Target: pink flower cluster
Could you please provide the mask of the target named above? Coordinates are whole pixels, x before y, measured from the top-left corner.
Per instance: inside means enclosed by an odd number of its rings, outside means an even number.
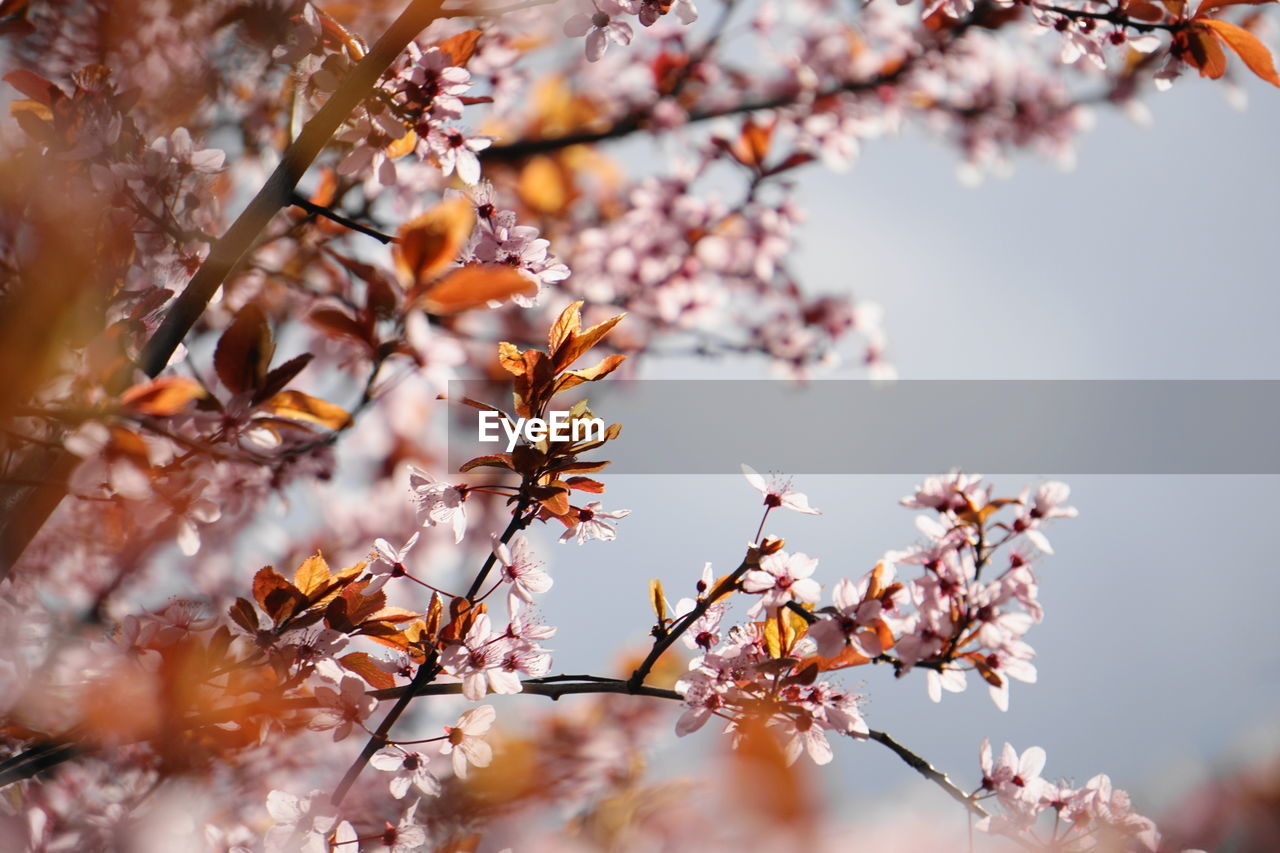
[[[1077,789],[1064,782],[1055,783],[1041,776],[1046,762],[1045,750],[1034,746],[1020,754],[1006,742],[999,756],[994,758],[990,742],[984,739],[980,749],[981,783],[978,794],[999,805],[999,812],[979,820],[974,827],[981,831],[1008,836],[1037,849],[1061,851],[1110,850],[1155,851],[1161,849],[1159,833],[1151,820],[1135,812],[1126,793],[1113,787],[1110,777],[1099,773]],[[1041,816],[1054,817],[1051,830],[1039,829]]]

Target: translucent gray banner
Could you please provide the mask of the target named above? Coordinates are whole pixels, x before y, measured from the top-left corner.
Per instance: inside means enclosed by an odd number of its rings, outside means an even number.
[[[612,460],[612,473],[737,473],[740,463],[793,474],[930,474],[957,468],[991,474],[1280,474],[1276,428],[1280,420],[1280,381],[1257,380],[1083,381],[815,381],[802,385],[786,381],[609,380],[558,397],[554,409],[565,410],[585,395],[593,412],[609,423],[623,423],[621,437],[588,456]],[[498,428],[499,442],[479,442],[480,411],[460,407],[462,414],[451,420],[448,439],[452,470],[473,456],[506,452],[508,437]],[[472,397],[511,412],[511,395],[479,383],[450,382],[449,398]]]

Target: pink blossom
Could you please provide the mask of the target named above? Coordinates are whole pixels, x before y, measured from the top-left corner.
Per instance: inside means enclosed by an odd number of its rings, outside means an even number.
[[[364,682],[356,676],[344,674],[336,690],[329,686],[320,686],[315,689],[315,696],[321,707],[319,712],[310,719],[309,727],[316,730],[333,730],[333,741],[341,741],[351,734],[354,728],[368,718],[378,703],[373,697],[367,696]]]
[[[502,543],[495,535],[494,539],[493,552],[499,564],[503,580],[510,584],[512,594],[529,604],[534,602],[533,596],[547,592],[553,584],[553,579],[543,570],[533,556],[526,537],[522,534],[518,534],[511,539],[510,545]]]
[[[834,755],[829,743],[817,721],[808,713],[801,713],[794,717],[788,716],[782,724],[783,733],[786,740],[784,747],[785,756],[788,764],[794,763],[801,754],[806,752],[816,765],[824,765],[832,761]]]
[[[326,793],[318,790],[303,798],[278,790],[272,790],[268,796],[266,802],[267,811],[275,824],[266,832],[264,840],[266,853],[326,853],[328,847],[326,838],[336,821]]]
[[[491,705],[482,705],[464,712],[454,726],[444,728],[448,736],[442,748],[442,754],[451,755],[452,764],[455,774],[460,778],[465,778],[467,774],[468,764],[478,767],[488,767],[492,760],[492,749],[482,736],[489,731],[496,717],[496,712]]]
[[[370,765],[376,769],[393,774],[389,783],[389,792],[397,799],[403,799],[411,787],[416,787],[421,794],[428,796],[437,796],[441,790],[439,782],[427,769],[429,758],[420,753],[405,750],[399,747],[393,746],[379,750],[370,758]]]
[[[962,692],[966,689],[967,683],[965,672],[950,664],[939,664],[938,669],[931,669],[926,672],[926,681],[929,698],[936,703],[941,701],[943,690],[957,693]]]
[[[583,544],[590,539],[597,539],[603,541],[612,541],[616,536],[615,528],[600,519],[620,519],[630,514],[630,510],[605,511],[601,509],[601,502],[589,502],[585,507],[576,509],[576,519],[560,537],[559,542],[564,543],[576,537],[578,544]]]
[[[465,506],[466,494],[465,487],[456,486],[438,480],[428,473],[416,467],[411,467],[410,483],[420,515],[425,517],[425,525],[433,527],[438,524],[450,524],[453,528],[455,543],[460,543],[465,533],[467,522]]]
[[[802,553],[789,554],[783,550],[760,558],[759,567],[746,572],[741,581],[743,591],[762,595],[749,612],[753,617],[766,609],[772,612],[791,601],[802,603],[815,604],[820,600],[821,586],[811,577],[819,561]]]
[[[1018,499],[1022,507],[1014,522],[1013,531],[1022,533],[1045,554],[1053,554],[1051,545],[1041,529],[1043,522],[1058,518],[1073,518],[1078,516],[1077,508],[1066,505],[1071,490],[1067,484],[1055,480],[1042,484],[1032,493],[1030,489],[1024,490]]]
[[[820,514],[820,511],[809,506],[807,497],[803,494],[793,491],[789,479],[782,479],[772,475],[768,482],[748,465],[742,464],[741,469],[750,484],[764,495],[764,505],[771,508],[781,507],[808,514]]]
[[[399,550],[384,538],[376,539],[374,545],[375,560],[368,570],[375,578],[365,592],[371,593],[381,589],[388,579],[404,575],[407,571],[404,562],[421,535],[416,531]]]
[[[442,174],[448,176],[456,171],[459,179],[468,185],[473,185],[480,180],[481,170],[477,153],[489,147],[492,143],[492,138],[480,136],[469,136],[461,130],[454,128],[433,127],[426,139],[427,148],[435,158]]]
[[[1039,777],[1046,761],[1045,751],[1039,747],[1028,748],[1020,756],[1011,744],[1005,743],[999,759],[994,762],[989,739],[984,739],[980,748],[980,767],[982,771],[982,787],[995,793],[1002,802],[1020,801],[1025,802],[1037,802],[1044,781]]]
[[[913,494],[903,498],[899,503],[910,508],[932,509],[942,512],[960,512],[975,506],[980,507],[988,502],[988,491],[982,484],[982,475],[968,475],[954,471],[947,475],[927,478],[923,483],[917,486]]]
[[[520,693],[523,687],[517,675],[504,666],[509,644],[504,635],[491,632],[489,615],[483,613],[475,617],[468,632],[460,642],[453,643],[441,654],[440,662],[446,672],[462,680],[464,696],[474,701],[481,699],[489,692],[501,694]]]
[[[610,41],[624,46],[629,44],[633,37],[633,30],[629,24],[616,18],[626,13],[636,14],[639,0],[593,0],[594,11],[590,13],[583,12],[575,14],[566,21],[564,27],[564,34],[574,38],[586,36],[585,49],[586,58],[591,62],[598,61],[604,54]]]

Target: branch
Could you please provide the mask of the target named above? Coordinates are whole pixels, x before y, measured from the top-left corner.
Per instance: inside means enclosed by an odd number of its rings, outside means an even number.
[[[1118,6],[1106,12],[1096,12],[1079,9],[1073,9],[1055,5],[1037,3],[1036,7],[1042,10],[1052,12],[1072,20],[1081,20],[1085,19],[1106,22],[1122,28],[1131,28],[1141,32],[1149,32],[1153,30],[1162,30],[1173,32],[1188,28],[1189,21],[1180,21],[1166,24],[1132,19],[1124,15]]]
[[[68,743],[42,743],[7,759],[0,766],[0,788],[19,781],[30,778],[43,771],[73,758],[81,752],[76,745]]]
[[[683,696],[673,690],[632,684],[630,680],[588,675],[559,675],[522,680],[523,693],[544,696],[555,701],[566,695],[612,694],[645,696],[673,701],[683,701]],[[79,755],[81,750],[74,744],[42,743],[0,763],[0,787],[28,778]],[[987,817],[987,811],[924,758],[904,746],[887,733],[873,729],[869,731],[869,738],[887,747],[907,764],[978,817]],[[402,709],[415,696],[462,694],[461,683],[419,685],[415,682],[405,686],[369,691],[366,695],[380,700],[399,699],[396,707]],[[241,706],[216,715],[203,717],[194,725],[212,725],[252,715],[252,709]],[[399,714],[389,715],[370,742],[374,753],[387,742],[386,736]],[[339,791],[343,797],[366,762],[357,762],[348,772],[351,782],[345,777]],[[300,697],[289,705],[299,709],[312,708],[318,704],[314,697]],[[431,671],[432,665],[424,664],[418,672]],[[335,805],[342,798],[335,792]]]
[[[605,694],[638,695],[683,702],[683,696],[674,690],[645,686],[633,689],[625,679],[585,676],[555,676],[522,680],[523,693],[544,696],[556,700],[566,695]],[[417,691],[414,695],[453,695],[462,693],[462,685],[458,683],[445,684],[429,684]],[[370,691],[368,695],[381,699],[395,698],[403,695],[410,687],[397,687],[383,690]]]
[[[409,685],[399,690],[397,702],[383,719],[357,758],[348,769],[339,783],[331,799],[332,805],[339,806],[375,752],[384,745],[392,728],[416,696],[427,694],[432,681],[443,671],[438,662],[438,653],[433,651],[418,669]],[[500,538],[503,544],[509,542],[513,535],[529,523],[534,516],[524,517],[529,502],[522,498],[518,503],[510,522]],[[496,561],[496,553],[491,551],[478,573],[466,597],[467,601],[474,603],[476,593]],[[447,685],[458,688],[460,692],[460,685]]]
[[[212,296],[252,248],[258,236],[280,209],[288,204],[298,182],[348,116],[369,93],[385,72],[410,42],[441,14],[442,0],[413,0],[314,116],[306,123],[298,137],[286,149],[279,164],[253,199],[228,230],[212,247],[208,258],[170,308],[160,326],[147,343],[141,365],[148,375],[154,377],[163,369],[182,340],[203,312]]]
[[[930,763],[898,742],[886,732],[870,729],[869,738],[887,747],[897,755],[907,764],[927,779],[940,787],[948,794],[976,816],[984,817],[989,814],[984,808],[951,781],[947,775],[933,767]]]
[[[397,238],[350,219],[325,206],[314,203],[294,191],[290,194],[289,203],[305,211],[309,216],[326,218],[353,231],[372,237],[385,245],[394,242]]]
[[[816,93],[802,91],[741,102],[732,105],[689,111],[685,123],[694,124],[734,115],[781,108],[798,104],[803,99],[819,100],[843,94],[872,91],[900,80],[922,59],[930,54],[928,49],[907,57],[893,70],[863,79],[842,82]],[[576,145],[592,144],[624,137],[647,127],[651,106],[646,109],[633,111],[610,127],[596,131],[585,131],[538,139],[516,141],[508,144],[491,146],[477,155],[484,161],[512,161]],[[987,4],[981,2],[967,17],[959,21],[947,34],[947,38],[940,47],[944,48],[955,42],[962,34],[974,25],[987,8]]]
[[[638,691],[664,652],[696,621],[704,615],[711,605],[735,588],[737,583],[746,572],[758,565],[758,550],[753,547],[736,570],[708,593],[707,597],[698,602],[694,609],[677,621],[667,633],[656,638],[653,646],[647,656],[631,675],[627,683],[634,693]]]

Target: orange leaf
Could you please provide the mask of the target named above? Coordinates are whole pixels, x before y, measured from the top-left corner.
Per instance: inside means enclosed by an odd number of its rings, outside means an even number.
[[[309,598],[316,592],[324,588],[330,579],[331,573],[326,561],[318,551],[316,554],[304,560],[295,573],[294,584],[303,594]]]
[[[573,490],[599,494],[605,492],[605,486],[598,481],[584,477],[577,476],[568,478],[566,484]]]
[[[1212,30],[1222,41],[1238,55],[1256,76],[1280,88],[1280,78],[1277,74],[1270,51],[1266,47],[1256,36],[1237,25],[1216,19],[1204,19],[1201,23]]]
[[[346,669],[356,674],[372,687],[378,689],[388,689],[396,685],[393,676],[376,665],[370,655],[364,652],[353,652],[337,658],[338,662]]]
[[[553,514],[559,516],[564,515],[569,512],[571,506],[568,500],[568,492],[564,490],[556,490],[555,492],[544,498],[540,502],[543,507]]]
[[[443,202],[406,223],[400,228],[393,252],[396,268],[408,288],[423,288],[430,284],[454,261],[473,228],[475,213],[467,198],[457,197]]]
[[[368,617],[367,621],[375,621],[391,623],[398,623],[407,622],[419,618],[419,614],[413,611],[398,607],[391,606],[387,606],[375,612]]]
[[[215,371],[225,387],[233,393],[238,394],[257,388],[265,377],[274,351],[274,343],[270,327],[261,309],[251,303],[240,310],[220,337],[215,349],[214,358]]]
[[[579,378],[584,381],[596,381],[605,377],[611,373],[626,360],[626,355],[616,354],[607,357],[592,367],[579,370],[570,371],[568,375]]]
[[[1165,16],[1165,10],[1153,3],[1142,0],[1134,0],[1122,6],[1126,16],[1135,20],[1154,22],[1162,21]]]
[[[437,47],[448,57],[450,66],[464,67],[473,55],[482,31],[476,29],[470,29],[453,36],[438,44]]]
[[[23,94],[46,107],[50,106],[56,98],[61,97],[63,93],[55,84],[45,78],[30,71],[20,69],[5,74],[2,79]]]
[[[1203,30],[1191,29],[1186,32],[1190,57],[1190,63],[1199,70],[1201,76],[1213,79],[1220,79],[1226,71],[1226,61],[1225,54],[1217,39],[1210,33]]]
[[[502,302],[514,296],[533,296],[537,290],[537,285],[511,266],[473,263],[455,270],[425,292],[421,298],[422,307],[430,313],[440,315],[450,314],[485,306],[491,302]]]
[[[429,637],[434,638],[439,632],[441,618],[443,611],[443,607],[442,600],[439,594],[433,591],[431,600],[428,607],[425,621],[422,627],[423,632]]]
[[[761,167],[767,155],[770,146],[774,123],[759,124],[749,117],[744,123],[740,137],[732,147],[732,152],[739,161],[748,167],[757,168]]]
[[[586,462],[573,461],[555,466],[552,470],[559,474],[582,473],[593,473],[601,470],[611,464],[607,461],[600,461]]]
[[[285,390],[271,397],[263,406],[264,410],[279,417],[317,425],[330,430],[342,430],[351,423],[351,416],[344,408],[296,390]]]
[[[520,172],[517,188],[520,199],[531,208],[540,213],[553,215],[562,212],[571,200],[572,189],[565,171],[554,159],[544,155],[540,155],[530,159]]]
[[[803,659],[800,665],[805,666],[816,662],[820,671],[827,671],[868,664],[871,659],[859,653],[851,646],[845,646],[838,654],[832,657],[813,656]]]
[[[31,119],[19,114],[28,114],[44,122],[52,122],[54,117],[51,108],[33,99],[20,99],[12,102],[9,107],[9,114],[20,122],[24,120],[29,121]]]
[[[580,300],[572,303],[562,311],[549,331],[548,342],[549,347],[548,352],[554,356],[559,348],[567,341],[572,339],[581,329],[581,315],[580,310],[584,303]]]
[[[506,370],[516,376],[524,375],[525,365],[522,351],[515,345],[504,341],[499,344],[498,352],[500,365]]]
[[[142,414],[162,417],[174,415],[183,409],[190,403],[205,396],[204,388],[193,379],[182,377],[171,376],[159,378],[150,382],[137,385],[124,392],[121,397],[121,401],[124,406]]]
[[[556,353],[553,366],[556,371],[562,370],[570,365],[579,357],[600,342],[627,314],[623,313],[576,334]]]
[[[255,598],[264,611],[273,619],[273,623],[278,626],[297,612],[305,603],[305,598],[299,590],[268,566],[259,571],[253,580],[253,592]]]
[[[459,472],[466,472],[479,467],[492,467],[503,468],[509,470],[513,470],[512,458],[510,454],[497,454],[476,457],[469,460],[460,466]]]
[[[649,586],[651,602],[653,608],[657,619],[657,625],[664,627],[667,621],[666,610],[666,602],[660,579],[651,579]]]
[[[411,153],[417,145],[418,141],[418,137],[415,131],[409,130],[406,134],[390,144],[385,150],[385,153],[388,158],[397,159]]]

